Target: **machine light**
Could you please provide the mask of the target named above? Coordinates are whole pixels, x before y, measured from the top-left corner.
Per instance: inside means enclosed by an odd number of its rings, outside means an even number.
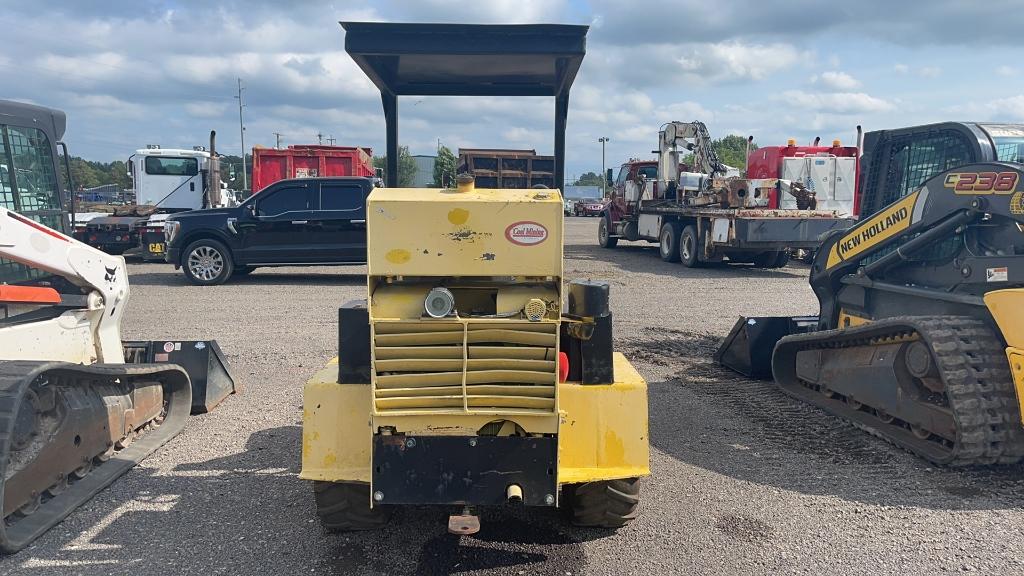
[[[424,309],[427,315],[433,318],[443,318],[448,316],[454,311],[454,296],[448,289],[441,287],[435,287],[430,290],[427,295],[424,302]]]

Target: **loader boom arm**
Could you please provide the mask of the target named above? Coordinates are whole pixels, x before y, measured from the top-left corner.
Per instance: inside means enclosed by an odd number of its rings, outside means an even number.
[[[126,265],[123,257],[109,255],[14,212],[0,208],[0,257],[7,259],[66,278],[69,282],[89,290],[88,305],[91,310],[103,310],[92,327],[97,361],[107,363],[124,363],[124,357],[120,328],[121,319],[129,297]]]

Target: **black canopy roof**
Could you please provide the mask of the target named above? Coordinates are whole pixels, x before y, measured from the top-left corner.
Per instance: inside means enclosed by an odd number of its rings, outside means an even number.
[[[585,54],[585,43],[588,27],[579,25],[486,25],[341,22],[346,32],[345,49],[381,92],[387,126],[388,186],[397,186],[397,96],[407,95],[490,96],[553,96],[555,100],[555,181],[560,188],[564,178],[564,143],[569,91]]]

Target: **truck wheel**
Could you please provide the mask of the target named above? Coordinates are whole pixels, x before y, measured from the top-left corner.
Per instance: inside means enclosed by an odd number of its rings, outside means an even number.
[[[757,254],[753,259],[754,266],[760,268],[773,268],[778,267],[774,264],[780,259],[779,251],[771,251]]]
[[[687,225],[682,231],[679,242],[679,258],[683,265],[690,268],[700,266],[701,262],[699,255],[700,249],[700,244],[698,240],[698,235],[695,226],[691,225]]]
[[[573,525],[607,528],[620,528],[637,517],[639,500],[639,478],[634,478],[592,482],[572,486],[570,498]]]
[[[680,228],[678,222],[668,222],[662,226],[659,236],[660,242],[659,241],[660,255],[662,260],[668,262],[675,262],[679,260],[679,250]]]
[[[220,242],[210,239],[201,239],[190,244],[184,251],[183,262],[183,270],[186,276],[194,285],[219,285],[224,283],[231,277],[234,267],[229,250]]]
[[[611,235],[610,228],[609,217],[602,217],[598,226],[598,237],[600,246],[607,249],[615,248],[617,244],[618,238]]]
[[[388,522],[389,512],[381,506],[370,508],[370,488],[369,484],[342,483],[315,481],[313,487],[317,513],[324,528],[331,532],[371,530],[381,528]]]

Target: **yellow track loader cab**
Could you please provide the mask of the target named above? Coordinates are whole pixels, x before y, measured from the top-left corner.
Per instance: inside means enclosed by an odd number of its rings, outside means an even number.
[[[368,299],[347,303],[339,311],[339,356],[305,385],[302,478],[312,480],[320,517],[328,529],[351,530],[381,526],[391,505],[445,505],[463,508],[514,503],[543,507],[570,507],[577,524],[615,528],[635,517],[639,496],[637,479],[649,473],[646,383],[623,356],[612,351],[612,324],[607,283],[563,280],[563,196],[555,189],[477,189],[470,178],[460,178],[456,189],[377,188],[368,199]],[[583,56],[586,27],[369,24],[345,22],[347,50],[382,90],[388,124],[389,184],[395,184],[395,97],[399,94],[500,95],[551,95],[556,97],[556,181],[561,180],[567,91]],[[454,533],[473,533],[480,524],[466,511],[448,525]],[[375,52],[388,46],[387,59]]]

